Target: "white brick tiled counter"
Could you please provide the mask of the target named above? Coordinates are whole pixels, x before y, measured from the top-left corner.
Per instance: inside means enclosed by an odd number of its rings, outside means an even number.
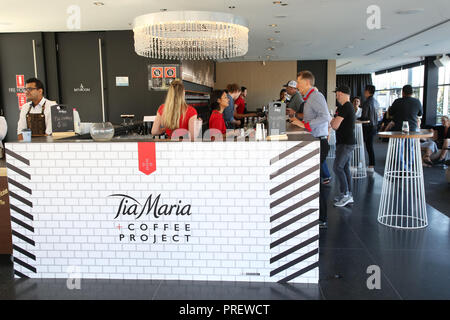
[[[139,170],[138,142],[97,143],[93,142],[23,143],[7,143],[6,147],[13,234],[15,276],[20,277],[43,278],[67,278],[75,272],[83,278],[112,279],[159,279],[286,282],[318,283],[319,141],[286,141],[282,142],[229,142],[225,143],[155,142],[156,171],[148,175]],[[172,207],[172,214],[159,216],[156,212],[168,211]]]

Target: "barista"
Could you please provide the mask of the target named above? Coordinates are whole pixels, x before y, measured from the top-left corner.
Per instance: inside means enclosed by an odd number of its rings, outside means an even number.
[[[44,87],[42,82],[36,78],[30,78],[25,83],[25,89],[26,97],[28,102],[22,106],[20,113],[17,129],[18,139],[22,141],[22,129],[31,129],[32,133],[32,136],[43,136],[52,134],[51,113],[51,106],[58,104],[54,101],[47,100],[44,96]]]
[[[285,86],[286,88],[287,94],[291,96],[289,103],[287,105],[286,111],[290,116],[291,117],[295,116],[300,119],[303,118],[303,111],[304,101],[302,97],[297,88],[297,82],[293,80],[288,82]]]

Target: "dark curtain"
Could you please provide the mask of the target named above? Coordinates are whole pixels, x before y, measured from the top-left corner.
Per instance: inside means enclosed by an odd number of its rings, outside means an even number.
[[[372,78],[371,74],[346,74],[344,75],[337,75],[336,80],[336,85],[338,86],[342,85],[346,85],[350,87],[351,91],[351,98],[356,96],[360,96],[362,100],[361,101],[365,100],[364,95],[364,89],[366,85],[372,85]]]

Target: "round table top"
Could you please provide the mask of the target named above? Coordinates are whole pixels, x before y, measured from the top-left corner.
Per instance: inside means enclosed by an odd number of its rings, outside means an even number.
[[[370,120],[356,120],[355,123],[358,124],[369,124],[370,122]]]
[[[410,139],[417,138],[429,138],[433,137],[433,133],[429,130],[423,129],[417,132],[413,131],[411,131],[408,133],[404,133],[400,131],[393,131],[379,132],[378,135],[379,137],[388,138],[406,138]]]

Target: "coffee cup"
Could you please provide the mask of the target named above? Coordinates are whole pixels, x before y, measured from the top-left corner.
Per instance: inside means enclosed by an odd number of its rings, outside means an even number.
[[[23,141],[26,142],[31,142],[31,137],[32,131],[29,129],[23,129],[22,132]]]

